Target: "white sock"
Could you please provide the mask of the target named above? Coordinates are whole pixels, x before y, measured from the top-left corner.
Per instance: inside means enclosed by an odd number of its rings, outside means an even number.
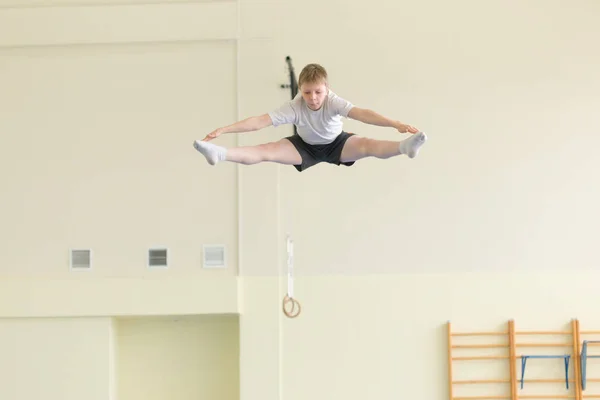
[[[202,154],[204,155],[207,161],[210,165],[214,165],[221,161],[225,161],[227,149],[223,147],[215,145],[211,143],[199,140],[194,141],[194,148]]]
[[[427,136],[423,132],[419,132],[414,134],[410,137],[400,142],[399,149],[401,153],[406,155],[410,158],[416,157],[418,153],[421,146],[426,142]]]

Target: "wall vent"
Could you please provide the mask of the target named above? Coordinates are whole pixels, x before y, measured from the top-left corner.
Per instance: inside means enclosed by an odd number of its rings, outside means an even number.
[[[168,248],[153,248],[149,249],[148,254],[148,267],[153,268],[163,268],[168,267]]]
[[[223,268],[226,266],[225,249],[225,245],[203,245],[203,268]]]
[[[73,270],[85,270],[91,268],[92,260],[92,254],[90,249],[71,249],[70,254],[70,268]]]

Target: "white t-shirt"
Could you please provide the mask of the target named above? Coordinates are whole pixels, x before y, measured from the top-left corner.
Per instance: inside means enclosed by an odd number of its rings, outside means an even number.
[[[293,99],[287,102],[277,109],[268,113],[272,121],[274,127],[284,124],[292,124],[296,125],[298,134],[306,143],[313,144],[327,144],[332,142],[342,131],[342,117],[347,118],[349,112],[353,106],[350,102],[338,96],[330,90],[320,109],[316,111],[311,110],[307,105],[300,93]]]

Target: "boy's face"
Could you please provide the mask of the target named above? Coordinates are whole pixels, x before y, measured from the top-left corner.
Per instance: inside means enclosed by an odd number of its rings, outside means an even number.
[[[309,108],[315,111],[321,108],[326,97],[328,93],[328,87],[326,83],[303,83],[300,89],[303,98],[307,104]]]

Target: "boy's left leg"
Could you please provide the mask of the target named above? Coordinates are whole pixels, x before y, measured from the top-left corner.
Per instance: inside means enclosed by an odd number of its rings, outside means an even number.
[[[402,141],[387,141],[379,140],[353,135],[347,139],[341,154],[340,162],[352,162],[367,157],[374,157],[382,159],[386,159],[395,156],[402,155],[406,155],[411,158],[416,157],[420,148],[425,142],[427,138],[424,133],[419,132]]]

